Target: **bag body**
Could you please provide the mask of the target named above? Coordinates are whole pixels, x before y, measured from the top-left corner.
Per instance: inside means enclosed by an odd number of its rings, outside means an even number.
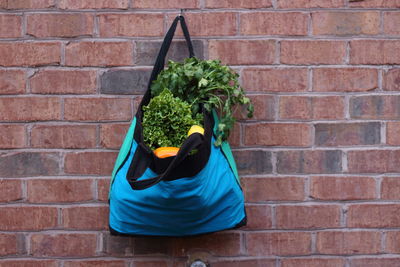
[[[172,40],[178,22],[180,22],[189,50],[189,57],[194,56],[193,49],[188,31],[183,16],[178,16],[174,21],[163,42],[152,73],[147,91],[144,96],[126,136],[117,159],[112,176],[110,187],[109,200],[110,207],[109,226],[112,234],[157,236],[188,236],[201,234],[239,227],[246,224],[246,215],[244,205],[244,199],[235,162],[229,144],[225,142],[217,148],[214,144],[218,122],[218,116],[214,110],[210,113],[203,110],[205,135],[196,132],[187,138],[180,148],[176,156],[165,158],[157,158],[154,154],[143,142],[142,129],[142,107],[150,102],[150,87],[152,82],[163,69],[166,55]],[[196,153],[189,153],[195,149]]]

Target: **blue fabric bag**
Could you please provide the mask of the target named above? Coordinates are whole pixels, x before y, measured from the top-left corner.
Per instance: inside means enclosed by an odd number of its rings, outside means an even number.
[[[178,16],[174,21],[164,40],[158,56],[150,79],[148,88],[129,129],[119,153],[112,176],[109,195],[110,212],[109,217],[109,225],[111,234],[154,236],[188,236],[214,232],[239,227],[246,224],[246,215],[244,205],[244,199],[235,162],[229,144],[225,141],[220,147],[214,145],[216,131],[218,123],[218,117],[215,111],[209,113],[203,110],[205,135],[198,133],[191,134],[180,148],[177,156],[165,158],[157,158],[154,154],[143,142],[142,129],[142,107],[150,102],[150,85],[164,67],[165,59],[178,23],[180,21],[189,51],[189,57],[194,56],[193,49],[188,30],[183,16]],[[196,153],[189,153],[196,148]]]

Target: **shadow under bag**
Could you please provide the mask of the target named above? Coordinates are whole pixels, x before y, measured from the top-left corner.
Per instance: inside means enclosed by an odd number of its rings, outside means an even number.
[[[228,142],[224,142],[218,147],[214,145],[218,121],[218,117],[216,111],[208,112],[203,109],[205,135],[198,133],[191,134],[184,142],[176,156],[165,158],[157,158],[152,151],[143,141],[142,130],[142,107],[148,104],[151,98],[150,87],[152,82],[164,68],[165,58],[173,38],[178,22],[180,22],[189,51],[189,56],[194,57],[193,48],[185,21],[183,16],[177,16],[167,34],[163,42],[150,78],[148,88],[128,131],[116,161],[112,176],[109,195],[110,212],[109,217],[109,225],[111,234],[158,236],[188,236],[214,232],[239,227],[246,224],[246,215],[244,205],[244,199],[235,162]],[[196,153],[189,153],[196,148]]]

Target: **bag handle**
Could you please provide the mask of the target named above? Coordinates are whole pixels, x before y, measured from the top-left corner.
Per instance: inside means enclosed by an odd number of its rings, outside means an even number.
[[[193,150],[201,146],[204,142],[204,135],[197,133],[193,133],[185,140],[177,154],[166,170],[161,174],[155,177],[144,179],[138,181],[138,178],[133,178],[130,174],[131,167],[127,174],[127,178],[133,190],[142,190],[150,187],[158,183],[166,178],[174,168],[176,168],[189,154]]]

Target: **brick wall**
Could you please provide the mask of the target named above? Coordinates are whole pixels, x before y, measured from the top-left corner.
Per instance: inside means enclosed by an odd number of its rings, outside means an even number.
[[[362,267],[400,266],[400,1],[396,0],[294,0],[194,0],[190,1],[100,0],[0,0],[0,266],[75,266],[184,267],[188,258],[200,256],[209,260],[213,267],[240,266],[286,267],[293,266]],[[154,58],[164,34],[179,8],[190,8],[186,13],[197,55],[204,58],[219,58],[240,73],[242,83],[256,106],[254,120],[240,120],[231,138],[242,180],[249,218],[248,226],[239,230],[186,239],[155,239],[111,237],[107,230],[107,197],[110,175],[119,147],[145,87]],[[170,58],[179,59],[185,56],[184,43],[177,41],[171,49]]]

